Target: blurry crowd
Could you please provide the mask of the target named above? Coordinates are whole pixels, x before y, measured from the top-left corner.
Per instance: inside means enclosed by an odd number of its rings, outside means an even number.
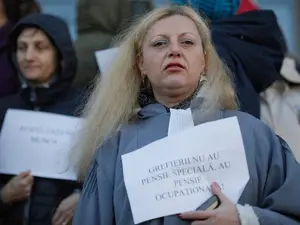
[[[198,1],[172,0],[166,1],[136,0],[77,0],[77,26],[78,37],[73,44],[67,24],[59,17],[43,13],[43,9],[36,0],[0,0],[0,130],[3,125],[8,109],[19,109],[79,117],[101,73],[101,66],[97,65],[95,52],[113,47],[116,39],[130,24],[143,16],[146,12],[166,4],[189,5],[207,19],[211,32],[211,37],[218,55],[226,64],[231,73],[236,92],[240,110],[262,120],[289,144],[297,160],[300,160],[300,63],[296,57],[289,54],[285,40],[274,13],[268,10],[261,10],[258,4],[250,0],[216,0]],[[0,225],[64,225],[71,224],[82,187],[81,181],[73,181],[53,179],[32,176],[31,171],[24,171],[16,175],[0,174],[1,199],[0,204]]]

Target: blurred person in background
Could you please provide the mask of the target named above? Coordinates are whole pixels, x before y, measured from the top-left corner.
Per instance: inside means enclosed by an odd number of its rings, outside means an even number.
[[[295,57],[291,55],[287,55],[284,60],[281,71],[281,79],[277,81],[264,92],[261,95],[261,120],[271,127],[274,131],[278,135],[285,139],[290,146],[298,162],[300,162],[300,91],[300,61]]]
[[[0,0],[0,70],[1,68],[0,77],[0,98],[9,95],[18,91],[18,83],[17,78],[14,74],[11,63],[8,59],[7,50],[7,45],[8,37],[15,23],[19,21],[23,17],[30,14],[40,12],[40,6],[36,1],[32,0],[23,1],[21,0]]]
[[[95,78],[98,72],[98,68],[95,56],[96,51],[110,48],[114,37],[119,33],[122,28],[128,24],[130,20],[137,17],[152,8],[151,0],[79,0],[77,6],[77,27],[78,37],[75,43],[75,45],[79,62],[78,68],[74,82],[74,87],[87,87]]]
[[[241,0],[241,2],[238,9],[236,13],[239,14],[252,11],[260,9],[259,8],[259,7],[256,0]]]
[[[0,128],[2,126],[5,115],[8,109],[20,109],[47,112],[64,115],[77,116],[77,109],[81,104],[83,95],[82,91],[71,87],[72,82],[76,72],[77,60],[70,34],[67,26],[65,22],[57,17],[51,15],[39,14],[35,14],[22,19],[13,30],[10,36],[10,46],[11,52],[10,56],[12,59],[15,71],[15,77],[19,79],[19,93],[5,97],[0,100]],[[35,225],[67,225],[72,219],[73,213],[78,199],[81,186],[77,182],[36,177],[33,177],[29,171],[25,171],[14,177],[2,174],[0,178],[1,199],[0,204],[0,217],[4,225],[18,225],[22,224]]]
[[[197,11],[202,15],[209,18],[211,20],[222,19],[234,15],[237,11],[240,5],[241,1],[242,0],[170,0],[173,4],[180,5],[187,5],[191,7]]]

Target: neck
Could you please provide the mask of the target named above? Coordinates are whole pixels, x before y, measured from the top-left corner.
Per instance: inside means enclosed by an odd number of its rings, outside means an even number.
[[[30,80],[22,79],[22,83],[25,84],[27,85],[25,86],[28,86],[32,88],[48,88],[50,84],[50,81],[44,82]]]
[[[194,89],[193,91],[185,92],[178,94],[180,93],[166,93],[159,95],[154,92],[154,96],[157,102],[169,108],[171,108],[183,102],[187,99],[192,96],[195,91]]]
[[[158,101],[157,102],[169,108],[171,108],[176,105],[184,101],[187,98],[181,97],[176,98],[164,97],[156,97],[154,98]]]

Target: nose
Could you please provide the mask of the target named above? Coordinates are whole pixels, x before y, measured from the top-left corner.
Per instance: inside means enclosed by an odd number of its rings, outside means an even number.
[[[183,56],[182,55],[179,44],[176,42],[172,43],[170,45],[170,50],[168,54],[168,57],[171,58],[176,57],[174,58],[179,57]]]
[[[25,55],[25,59],[29,61],[33,60],[34,56],[34,49],[30,47],[29,46],[26,50]]]

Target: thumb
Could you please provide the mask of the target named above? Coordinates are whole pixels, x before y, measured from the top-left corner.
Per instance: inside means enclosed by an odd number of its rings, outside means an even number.
[[[212,186],[212,193],[218,197],[220,199],[221,203],[230,202],[231,202],[222,192],[219,186],[216,182],[213,182],[211,188]]]
[[[32,171],[28,170],[24,172],[19,173],[21,174],[18,174],[22,177],[26,177],[30,175],[32,173],[30,172]]]

